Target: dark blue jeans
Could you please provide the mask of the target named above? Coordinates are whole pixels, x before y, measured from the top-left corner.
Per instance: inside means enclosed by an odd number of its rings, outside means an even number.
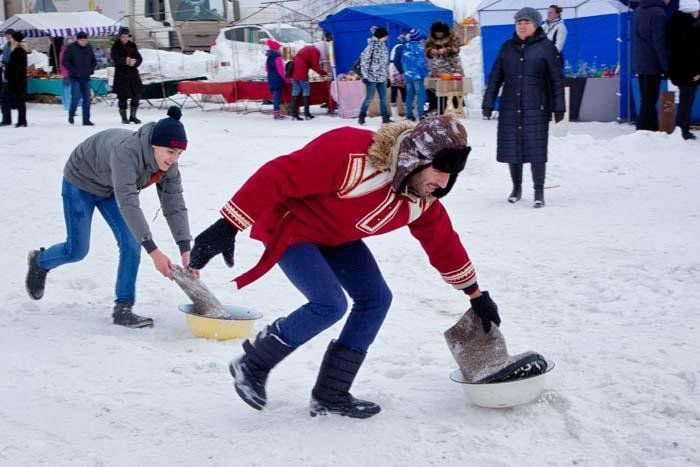
[[[63,178],[62,192],[67,238],[65,242],[51,246],[42,253],[39,259],[39,264],[43,269],[50,270],[67,263],[78,262],[86,256],[89,250],[92,217],[95,207],[99,210],[113,232],[119,248],[119,261],[115,293],[116,297],[115,302],[134,302],[135,296],[135,286],[140,260],[140,245],[133,236],[122,216],[114,196],[107,198],[91,194],[80,189]]]
[[[361,107],[360,114],[366,116],[367,110],[373,99],[375,91],[379,93],[379,99],[380,111],[382,116],[388,116],[387,99],[387,91],[386,82],[372,82],[369,81],[365,82],[366,88],[366,97]]]
[[[273,110],[275,111],[279,111],[280,109],[281,96],[282,90],[280,89],[278,90],[274,90],[272,91],[273,103]]]
[[[71,84],[71,101],[69,113],[69,116],[74,116],[80,99],[82,99],[82,120],[84,124],[90,121],[90,101],[91,97],[90,92],[91,88],[90,79],[84,80],[80,79],[70,78]]]
[[[361,240],[331,248],[323,248],[313,244],[300,244],[289,247],[278,263],[282,270],[296,288],[308,299],[308,303],[294,311],[279,323],[279,327],[282,339],[290,346],[298,347],[331,326],[342,318],[348,307],[344,289],[353,301],[352,309],[342,330],[337,342],[354,350],[366,352],[374,340],[385,318],[392,300],[392,295],[371,252]]]

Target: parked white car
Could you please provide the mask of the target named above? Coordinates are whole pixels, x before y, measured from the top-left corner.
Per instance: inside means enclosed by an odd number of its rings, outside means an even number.
[[[296,51],[305,45],[314,41],[313,37],[305,31],[297,27],[282,23],[260,24],[234,26],[221,29],[211,52],[216,56],[217,64],[213,78],[220,81],[239,79],[265,79],[266,47],[263,42],[267,39],[273,39],[285,46],[289,46]]]

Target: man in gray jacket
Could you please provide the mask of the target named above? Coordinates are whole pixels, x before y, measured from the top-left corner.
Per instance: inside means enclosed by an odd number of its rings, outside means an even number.
[[[135,132],[124,129],[110,129],[94,134],[73,150],[64,169],[62,192],[68,240],[47,249],[32,250],[29,254],[29,267],[26,279],[26,288],[31,298],[38,300],[43,297],[46,276],[49,271],[63,264],[80,261],[88,254],[92,216],[95,208],[99,210],[116,237],[120,252],[116,286],[116,297],[113,315],[114,324],[135,328],[153,326],[153,319],[133,314],[136,280],[140,259],[140,247],[144,248],[152,258],[155,267],[164,277],[171,278],[173,265],[166,255],[156,246],[139,203],[140,191],[155,183],[164,215],[181,254],[181,260],[184,267],[188,265],[191,238],[187,210],[182,193],[181,178],[177,162],[187,145],[185,129],[180,120],[181,110],[172,106],[168,111],[169,117],[145,125]]]

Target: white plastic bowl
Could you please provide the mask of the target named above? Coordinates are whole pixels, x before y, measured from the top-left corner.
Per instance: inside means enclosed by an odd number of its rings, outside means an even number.
[[[475,405],[488,408],[507,408],[532,402],[538,399],[544,389],[546,376],[555,366],[553,362],[548,361],[546,371],[542,374],[527,378],[508,382],[473,384],[475,383],[468,383],[459,369],[451,373],[450,378],[453,381],[460,384],[469,402]]]

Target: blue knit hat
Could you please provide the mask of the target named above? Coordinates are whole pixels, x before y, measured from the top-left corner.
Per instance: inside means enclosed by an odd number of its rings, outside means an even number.
[[[176,106],[171,106],[168,110],[167,114],[169,117],[159,120],[153,129],[151,140],[151,144],[157,146],[167,147],[185,150],[187,146],[187,139],[185,130],[183,124],[179,121],[182,115],[180,108]]]
[[[420,30],[413,28],[408,33],[408,39],[411,41],[419,41],[425,38],[423,34]]]

